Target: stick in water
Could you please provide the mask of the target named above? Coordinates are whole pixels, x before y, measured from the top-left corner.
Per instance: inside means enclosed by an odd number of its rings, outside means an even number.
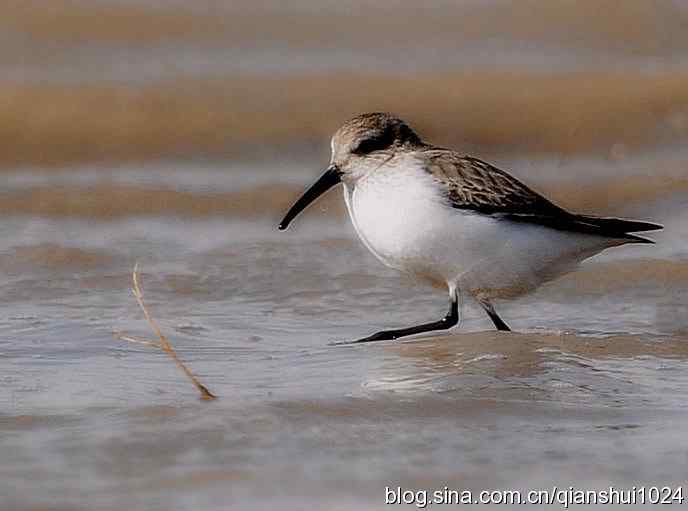
[[[185,364],[181,361],[169,340],[162,333],[159,327],[151,315],[144,301],[143,294],[139,281],[138,270],[138,262],[134,268],[132,275],[133,285],[133,293],[146,319],[159,340],[155,341],[120,334],[116,334],[116,338],[129,342],[159,348],[168,354],[189,379],[201,394],[201,399],[207,400],[211,400],[216,398],[193,374]]]

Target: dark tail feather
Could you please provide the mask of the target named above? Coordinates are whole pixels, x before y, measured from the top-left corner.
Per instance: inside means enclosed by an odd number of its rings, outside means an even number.
[[[576,215],[579,220],[611,231],[615,231],[620,233],[639,232],[649,231],[663,229],[663,226],[659,224],[607,217],[598,217],[582,215]]]
[[[582,215],[576,215],[576,221],[593,226],[599,229],[599,234],[607,236],[623,238],[635,241],[641,243],[655,243],[653,241],[630,233],[638,232],[651,231],[663,229],[663,225],[646,222],[607,217],[598,217]]]

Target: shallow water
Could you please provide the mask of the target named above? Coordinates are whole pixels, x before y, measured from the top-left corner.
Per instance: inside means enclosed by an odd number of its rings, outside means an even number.
[[[9,0],[0,15],[0,281],[0,511],[300,509],[383,509],[386,487],[474,489],[608,488],[685,483],[688,374],[688,99],[686,4],[676,1],[446,2],[261,2],[238,0]],[[329,193],[282,234],[275,229],[282,214],[328,160],[327,138],[345,118],[365,110],[391,110],[410,120],[429,141],[474,154],[510,171],[563,206],[582,212],[633,217],[664,223],[666,230],[651,234],[657,245],[615,248],[588,261],[579,270],[517,301],[496,303],[498,311],[518,333],[496,333],[482,311],[465,297],[461,326],[448,334],[373,345],[332,347],[330,341],[358,338],[377,330],[436,319],[446,311],[446,296],[382,267],[360,244],[347,221],[339,192]],[[148,338],[153,336],[130,291],[133,264],[138,263],[148,306],[184,361],[219,400],[204,402],[165,354],[116,339],[117,332]]]
[[[3,367],[0,400],[0,492],[10,509],[223,509],[235,505],[257,510],[273,504],[292,510],[312,505],[334,509],[378,509],[384,507],[384,487],[481,489],[486,488],[600,487],[680,483],[685,472],[688,376],[688,317],[685,313],[688,258],[684,192],[678,191],[628,198],[610,192],[607,210],[666,223],[667,229],[654,235],[657,245],[613,249],[583,265],[582,269],[516,302],[499,303],[498,311],[519,333],[495,333],[481,311],[465,299],[462,326],[448,335],[353,347],[331,347],[329,341],[360,337],[377,329],[426,321],[444,313],[446,296],[385,270],[359,243],[345,217],[329,214],[341,200],[337,192],[298,220],[293,229],[283,233],[274,229],[282,204],[248,206],[238,217],[232,210],[193,215],[162,201],[157,212],[100,216],[86,212],[35,216],[20,210],[9,214],[0,227],[0,270],[4,284],[0,293],[0,359]],[[208,193],[232,195],[272,183],[289,200],[312,178],[317,161],[282,166],[279,175],[257,167],[234,172],[210,165],[196,169],[208,186],[199,187],[165,162],[140,169],[18,174],[9,180],[14,194],[46,186],[79,192],[99,185],[128,186],[144,194],[166,189],[188,193],[201,203]],[[512,166],[521,177],[552,191],[581,190],[606,174],[623,176],[648,163],[678,169],[682,161],[681,151],[619,165],[592,159],[562,164],[575,172],[544,173],[551,160],[515,159]],[[115,330],[147,338],[151,335],[130,291],[130,272],[138,261],[148,305],[186,362],[219,399],[205,403],[164,354],[114,339]],[[590,197],[583,192],[568,199],[584,205]]]

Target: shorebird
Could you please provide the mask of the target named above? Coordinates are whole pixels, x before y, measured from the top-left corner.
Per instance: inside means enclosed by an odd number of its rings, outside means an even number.
[[[492,299],[513,298],[534,290],[540,285],[575,269],[580,262],[608,248],[629,243],[654,243],[632,233],[662,229],[661,225],[638,221],[578,214],[563,209],[504,171],[479,159],[424,142],[406,122],[388,113],[366,113],[349,120],[331,137],[331,163],[321,176],[294,204],[278,226],[283,231],[299,213],[328,189],[342,182],[346,206],[355,230],[365,246],[385,265],[448,289],[450,300],[449,313],[438,321],[408,327],[377,332],[353,343],[391,340],[424,332],[449,329],[459,322],[459,292],[466,292],[480,304],[498,330],[511,330],[494,309]]]

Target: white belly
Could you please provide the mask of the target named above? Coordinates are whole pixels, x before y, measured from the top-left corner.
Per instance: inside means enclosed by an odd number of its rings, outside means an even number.
[[[352,222],[359,236],[370,251],[385,264],[400,270],[422,275],[430,279],[445,282],[453,279],[483,254],[491,251],[497,222],[489,218],[476,215],[462,215],[459,211],[448,206],[441,195],[441,190],[431,177],[418,169],[410,168],[406,172],[396,169],[392,172],[380,170],[361,180],[353,188],[345,185],[345,198]]]
[[[510,222],[471,212],[455,209],[448,205],[438,184],[430,176],[416,168],[402,169],[397,168],[392,171],[381,169],[358,181],[355,186],[345,185],[345,199],[352,222],[359,236],[368,249],[384,264],[402,271],[411,273],[436,283],[453,283],[473,293],[488,296],[514,296],[532,290],[540,284],[572,269],[579,261],[615,244],[602,238],[560,231],[526,223]]]

